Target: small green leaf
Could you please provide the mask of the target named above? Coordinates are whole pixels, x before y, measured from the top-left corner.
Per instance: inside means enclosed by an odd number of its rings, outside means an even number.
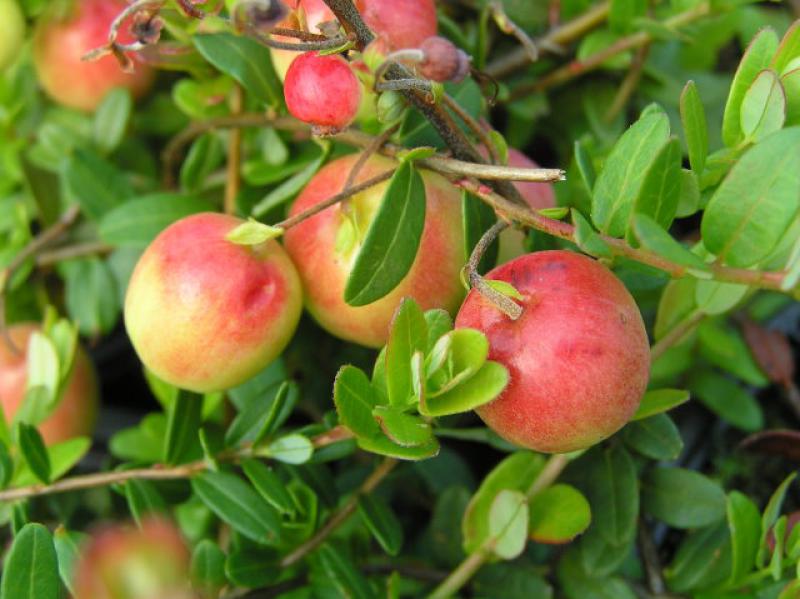
[[[755,142],[759,141],[770,134],[780,130],[786,120],[786,96],[777,73],[771,70],[765,70],[760,72],[744,96],[740,111],[741,129],[746,138]]]
[[[635,198],[634,213],[638,215],[647,215],[660,226],[666,229],[670,226],[676,214],[681,188],[681,165],[682,155],[680,143],[676,137],[672,137],[663,145],[650,164],[647,171],[644,175],[639,191]]]
[[[764,422],[764,416],[760,405],[749,392],[728,378],[711,371],[707,371],[694,375],[689,382],[690,390],[706,407],[734,426],[748,432],[752,432],[762,429]]]
[[[251,218],[245,222],[237,226],[226,235],[226,239],[231,242],[240,245],[258,245],[272,239],[277,238],[284,234],[284,229],[279,227],[275,227],[259,222]]]
[[[450,390],[471,378],[481,369],[487,360],[489,349],[488,339],[482,332],[475,329],[461,328],[452,331],[443,336],[439,341],[431,354],[431,359],[437,361],[444,360],[443,367],[438,368],[429,381],[429,392],[426,397],[436,397]]]
[[[727,498],[727,519],[731,537],[732,553],[732,568],[729,580],[732,585],[736,585],[739,581],[752,571],[758,551],[761,534],[761,518],[757,506],[745,495],[737,491],[732,491]]]
[[[431,425],[415,415],[404,413],[400,409],[389,406],[376,406],[373,411],[373,415],[385,435],[396,444],[406,447],[411,447],[430,444],[433,434]]]
[[[318,549],[316,554],[320,565],[326,576],[326,589],[334,591],[336,596],[352,599],[377,599],[368,582],[344,552],[335,549],[329,544],[324,544]]]
[[[665,412],[688,401],[690,396],[688,391],[675,389],[659,389],[646,392],[632,420],[638,420],[646,418],[659,413]]]
[[[369,379],[364,372],[353,366],[348,365],[342,367],[337,374],[334,383],[334,400],[340,423],[348,428],[358,437],[371,437],[380,433],[379,428],[372,415],[372,411],[376,404],[376,394]]]
[[[434,397],[426,398],[424,405],[420,403],[420,412],[428,416],[437,417],[465,412],[474,409],[495,399],[507,386],[509,379],[509,374],[506,368],[498,362],[488,361],[472,376],[454,387]]]
[[[778,518],[787,492],[790,486],[795,480],[798,473],[794,472],[787,476],[783,481],[769,499],[768,503],[763,512],[761,522],[761,541],[757,557],[757,567],[762,568],[765,564],[769,553],[769,549],[766,542],[770,530]]]
[[[124,87],[118,87],[111,90],[105,95],[95,111],[93,136],[95,144],[106,154],[112,151],[120,144],[126,131],[133,107],[133,102],[130,91]]]
[[[18,533],[5,560],[0,588],[0,599],[60,599],[61,593],[57,556],[51,533],[41,524],[31,523],[25,525]]]
[[[645,114],[625,132],[615,145],[605,164],[597,180],[592,199],[592,220],[601,232],[617,237],[624,235],[637,198],[641,192],[642,184],[650,167],[657,158],[669,136],[669,120],[662,111]]]
[[[773,29],[765,28],[751,41],[739,64],[732,83],[726,104],[723,118],[722,135],[724,143],[729,147],[737,145],[743,138],[741,126],[741,109],[743,100],[748,90],[760,72],[768,67],[770,62],[778,47],[778,39]]]
[[[202,399],[198,394],[182,390],[178,394],[175,401],[169,410],[164,448],[164,461],[168,464],[178,464],[186,462],[198,457],[201,452],[198,437],[201,421]]]
[[[429,442],[422,445],[411,446],[405,447],[396,443],[381,433],[371,437],[358,437],[357,442],[362,449],[378,454],[399,459],[416,461],[435,457],[439,452],[440,447],[438,440],[433,436]]]
[[[659,224],[647,215],[641,214],[636,214],[633,219],[633,230],[636,237],[642,246],[678,264],[703,271],[708,270],[708,265],[698,256],[687,249],[676,240]]]
[[[297,465],[306,463],[312,457],[314,450],[313,444],[306,436],[296,433],[281,437],[270,443],[264,450],[265,455],[269,456],[276,460],[289,464]]]
[[[725,496],[719,484],[697,472],[680,468],[654,468],[642,480],[642,503],[645,510],[654,517],[676,528],[694,528],[714,524],[725,516]]]
[[[401,303],[394,315],[386,350],[385,359],[386,366],[385,370],[388,396],[390,403],[396,406],[408,405],[413,396],[412,385],[411,358],[417,352],[425,352],[427,347],[427,326],[423,313],[415,301],[410,298],[406,298]]]
[[[20,449],[22,456],[32,472],[42,483],[49,484],[51,477],[51,466],[49,456],[43,440],[37,429],[34,426],[21,422],[17,426],[17,435]]]
[[[477,492],[473,495],[465,512],[462,522],[462,530],[465,553],[470,554],[476,552],[490,536],[489,521],[489,513],[495,498],[501,490],[505,489],[526,492],[542,470],[544,463],[544,459],[541,455],[528,451],[518,451],[511,454],[501,461],[483,480]]]
[[[575,241],[580,249],[591,255],[599,257],[610,257],[614,254],[607,242],[600,237],[591,225],[579,211],[574,208],[571,211],[572,220],[575,228]]]
[[[14,469],[14,465],[6,443],[0,439],[0,489],[5,489],[12,477]]]
[[[644,456],[657,460],[672,460],[677,459],[683,448],[683,442],[678,429],[670,417],[665,414],[658,414],[630,423],[623,429],[623,438],[629,446]]]
[[[249,547],[233,548],[225,562],[225,575],[233,584],[244,587],[257,588],[268,586],[273,583],[280,577],[281,571],[279,564],[279,555],[275,549],[261,547],[257,548]]]
[[[684,88],[680,98],[680,111],[688,152],[691,168],[697,176],[702,175],[708,153],[708,135],[705,111],[694,81],[689,81]]]
[[[723,582],[730,572],[731,554],[731,544],[727,524],[723,519],[713,525],[698,529],[688,534],[679,547],[672,562],[664,571],[669,588],[674,592],[685,593],[701,588],[706,589]]]
[[[590,195],[593,191],[596,180],[596,174],[592,160],[583,142],[577,141],[574,144],[574,152],[575,160],[582,178],[584,184]]]
[[[393,556],[397,555],[401,548],[403,540],[403,530],[396,516],[382,498],[373,494],[362,494],[358,500],[358,510],[370,531],[386,553]]]
[[[384,297],[400,283],[414,264],[425,224],[426,194],[424,181],[411,162],[405,162],[397,168],[386,190],[380,206],[370,226],[346,283],[344,298],[350,306],[364,306]]]
[[[748,290],[747,286],[743,285],[724,283],[713,280],[697,280],[695,287],[695,301],[697,310],[709,315],[721,314],[727,312],[739,303],[745,296]]]
[[[556,484],[533,496],[530,501],[530,511],[529,534],[533,540],[542,543],[554,544],[567,543],[586,530],[591,523],[591,510],[588,500],[574,487],[564,484]]]
[[[74,594],[73,582],[75,567],[80,556],[80,548],[87,536],[83,533],[67,530],[60,526],[53,534],[53,540],[54,546],[57,556],[59,574],[61,579],[68,591]]]
[[[525,299],[523,295],[512,285],[505,281],[489,279],[486,279],[486,284],[499,293],[513,299],[521,301]]]
[[[143,480],[131,479],[124,484],[125,495],[131,515],[136,523],[141,526],[142,522],[148,515],[157,514],[165,514],[167,510],[166,504],[155,486],[151,481]]]
[[[98,221],[111,210],[121,205],[134,194],[128,182],[127,177],[112,164],[91,151],[83,149],[77,149],[63,168],[62,176],[68,195],[81,206],[82,211],[88,218]]]
[[[201,135],[193,142],[181,166],[179,177],[181,189],[189,193],[196,193],[201,192],[206,184],[206,180],[222,163],[225,158],[225,148],[219,135],[215,131]]]
[[[273,68],[269,49],[250,37],[226,33],[193,35],[191,39],[198,51],[213,65],[236,80],[259,101],[275,107],[282,103],[282,96],[280,82]]]
[[[800,68],[795,68],[781,77],[781,83],[784,89],[787,101],[785,126],[795,126],[800,125]]]
[[[800,21],[794,21],[785,34],[780,43],[769,66],[782,76],[787,68],[800,57]]]
[[[276,509],[283,514],[295,515],[296,507],[290,494],[285,485],[278,475],[270,468],[258,460],[252,459],[247,459],[242,462],[242,469],[247,477],[261,496]]]
[[[190,570],[193,584],[206,595],[212,597],[216,597],[227,582],[225,572],[225,565],[226,557],[223,551],[212,540],[204,539],[197,544],[192,554]]]
[[[528,503],[525,494],[519,491],[504,489],[497,494],[492,502],[489,512],[489,534],[495,541],[492,548],[493,553],[499,557],[508,560],[513,559],[521,554],[525,547],[528,535],[529,517]]]
[[[267,543],[275,540],[279,532],[280,520],[278,513],[238,476],[227,472],[216,472],[208,471],[192,479],[192,488],[199,498],[221,519],[229,524],[242,535],[258,543]]]

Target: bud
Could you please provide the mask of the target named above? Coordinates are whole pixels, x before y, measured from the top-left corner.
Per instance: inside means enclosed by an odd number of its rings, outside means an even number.
[[[389,91],[381,93],[377,101],[377,117],[379,121],[384,124],[390,124],[400,119],[406,106],[406,104],[399,92]]]
[[[235,25],[240,31],[254,30],[266,33],[273,29],[289,15],[289,10],[282,0],[241,0],[236,3],[233,13]]]
[[[420,47],[424,57],[418,66],[421,74],[428,79],[439,82],[451,81],[459,82],[468,74],[470,66],[470,57],[463,51],[459,49],[450,41],[440,36],[433,36],[426,39]]]

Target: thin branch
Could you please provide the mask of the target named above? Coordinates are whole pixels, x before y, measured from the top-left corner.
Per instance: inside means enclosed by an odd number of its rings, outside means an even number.
[[[695,311],[688,317],[683,319],[656,343],[651,348],[651,361],[654,361],[660,357],[670,348],[679,342],[701,322],[705,318],[706,314],[701,311]]]
[[[178,466],[155,465],[151,467],[118,471],[95,473],[62,479],[48,485],[39,484],[0,491],[0,502],[10,501],[34,497],[123,483],[130,480],[167,480],[188,478],[207,469],[210,464],[205,459]],[[323,447],[352,437],[352,433],[343,426],[338,426],[311,439],[315,448]],[[254,455],[252,448],[248,447],[237,451],[217,456],[218,460],[234,463],[245,457],[250,457]]]
[[[270,30],[270,35],[277,35],[285,37],[289,37],[303,40],[304,41],[321,41],[329,39],[326,36],[296,29],[280,27],[275,27]]]
[[[36,259],[36,265],[40,267],[46,267],[67,260],[89,256],[103,255],[112,252],[116,247],[100,241],[92,241],[73,245],[67,245],[55,248],[53,250],[41,252]]]
[[[604,121],[611,123],[624,109],[639,83],[651,44],[647,42],[637,50],[629,70],[619,87],[612,103],[609,107],[604,116]]]
[[[652,594],[656,596],[660,596],[666,591],[665,586],[661,571],[661,566],[657,549],[654,543],[649,530],[644,520],[640,519],[638,525],[638,545],[645,567],[649,589]]]
[[[251,28],[245,32],[254,38],[263,45],[272,48],[299,52],[332,50],[344,46],[350,41],[347,37],[341,36],[330,39],[320,36],[323,39],[316,39],[297,42],[287,42],[275,39],[268,35]],[[274,30],[269,34],[275,34]]]
[[[494,143],[489,136],[486,128],[481,126],[480,123],[449,95],[445,93],[442,98],[444,105],[461,119],[475,135],[483,146],[487,149],[492,163],[496,165],[499,161],[496,152]]]
[[[497,308],[512,320],[518,320],[523,311],[522,307],[510,298],[491,287],[478,271],[478,267],[485,253],[497,237],[508,225],[505,221],[499,220],[492,227],[485,232],[474,248],[465,267],[465,273],[471,287],[475,289]]]
[[[607,18],[610,8],[610,1],[605,1],[596,5],[574,19],[554,29],[541,38],[533,41],[541,52],[547,50],[552,51],[581,37],[590,30],[598,26]],[[494,78],[501,78],[520,68],[530,64],[530,59],[527,49],[522,46],[499,57],[487,66],[485,73]]]
[[[342,191],[347,191],[353,184],[359,173],[371,156],[378,152],[400,126],[398,123],[385,130],[378,136],[373,139],[369,145],[364,148],[349,173]]]
[[[456,182],[458,186],[471,192],[482,199],[500,213],[519,223],[551,235],[575,243],[575,228],[570,224],[546,217],[526,207],[520,207],[474,180],[463,179]],[[728,267],[717,264],[708,264],[713,280],[781,291],[781,285],[786,273],[782,271],[762,271]],[[672,278],[681,278],[691,274],[689,268],[643,248],[632,248],[624,240],[604,235],[599,235],[606,243],[615,255],[625,257],[640,263],[648,265],[668,273]]]
[[[240,188],[241,179],[240,178],[242,143],[242,132],[241,128],[235,128],[230,131],[228,143],[228,152],[226,168],[226,181],[224,193],[224,213],[233,215],[236,211],[236,201]],[[232,114],[237,115],[241,113],[243,105],[243,90],[238,84],[234,86],[233,97],[231,101]]]
[[[272,226],[284,229],[288,229],[334,205],[385,181],[391,178],[394,173],[393,168],[359,184],[346,189],[341,193],[334,195],[319,203],[297,214],[275,224]]]
[[[574,60],[553,71],[535,82],[518,86],[512,90],[509,96],[509,101],[523,97],[532,93],[540,92],[562,84],[596,69],[609,59],[623,52],[640,47],[653,41],[653,35],[645,31],[641,31],[620,39],[611,45],[582,60]],[[685,11],[663,21],[662,25],[667,28],[678,28],[689,24],[712,13],[708,2],[704,2],[689,10]]]
[[[496,24],[502,31],[515,37],[520,43],[521,47],[526,54],[529,61],[534,62],[538,60],[539,56],[539,51],[535,43],[522,28],[517,25],[513,20],[509,18],[504,9],[501,2],[495,0],[489,3],[489,7]]]
[[[398,460],[391,458],[385,458],[341,508],[333,514],[321,528],[309,539],[283,558],[280,563],[280,568],[286,568],[296,563],[313,551],[320,545],[341,525],[354,513],[357,507],[359,498],[372,492],[394,468],[398,464]]]

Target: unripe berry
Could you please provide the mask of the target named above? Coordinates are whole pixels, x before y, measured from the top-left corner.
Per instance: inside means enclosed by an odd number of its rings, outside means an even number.
[[[625,425],[635,412],[648,383],[650,358],[647,334],[637,305],[623,284],[605,266],[590,258],[570,251],[544,251],[521,256],[489,272],[486,278],[510,283],[523,296],[518,302],[524,310],[519,319],[513,321],[476,290],[470,291],[456,318],[456,327],[478,329],[485,333],[490,345],[489,358],[501,363],[509,370],[510,383],[497,399],[476,410],[489,427],[510,442],[542,452],[563,453],[586,448],[608,437]]]
[[[25,34],[25,22],[24,17],[16,0],[0,0],[0,72],[10,65],[18,56],[24,40]]]
[[[426,78],[434,81],[443,82],[450,81],[459,82],[469,73],[470,59],[466,53],[458,48],[451,41],[439,36],[432,36],[425,40],[420,47],[425,59],[419,64],[420,74]]]
[[[349,63],[337,55],[320,55],[316,52],[308,52],[296,58],[287,71],[284,89],[285,100],[290,113],[298,119],[313,125],[317,134],[332,134],[348,126],[353,120],[358,112],[361,95],[360,84]]]

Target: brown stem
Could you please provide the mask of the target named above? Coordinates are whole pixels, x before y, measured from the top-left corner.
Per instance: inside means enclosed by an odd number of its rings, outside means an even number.
[[[270,35],[277,35],[285,37],[289,37],[303,40],[304,41],[322,41],[328,39],[323,35],[291,28],[275,27],[270,30]]]
[[[570,224],[546,217],[528,208],[518,206],[474,180],[463,179],[455,182],[461,187],[481,198],[498,212],[517,222],[564,240],[575,243],[575,228]],[[724,282],[740,284],[783,292],[781,285],[786,273],[782,271],[762,271],[728,267],[717,264],[708,264],[713,279]],[[615,255],[625,257],[640,263],[654,267],[667,273],[674,278],[681,278],[690,274],[688,267],[673,262],[662,256],[642,248],[633,248],[621,239],[600,235]]]
[[[280,565],[284,569],[296,563],[314,550],[326,540],[328,536],[349,518],[356,510],[359,498],[372,492],[394,468],[398,464],[398,460],[391,458],[385,458],[341,508],[333,514],[321,528],[309,539],[281,560]]]
[[[644,30],[620,39],[611,45],[582,60],[574,60],[559,68],[535,82],[518,86],[509,95],[509,101],[535,93],[540,92],[564,83],[598,68],[609,59],[623,52],[640,47],[653,41],[652,35]],[[709,3],[704,2],[691,9],[663,21],[663,25],[668,28],[677,28],[688,24],[711,13]]]
[[[399,127],[399,123],[389,128],[373,139],[368,146],[366,146],[351,169],[343,188],[343,191],[347,191],[353,184],[360,171],[372,155],[378,152]]]
[[[551,50],[581,37],[590,30],[596,27],[607,18],[610,7],[610,1],[605,1],[596,5],[574,19],[552,30],[548,34],[534,42],[540,51]],[[485,73],[494,78],[501,78],[520,68],[530,64],[530,57],[525,47],[520,47],[499,57],[487,66]]]
[[[650,47],[651,43],[646,43],[638,49],[635,55],[630,69],[626,75],[604,117],[605,121],[610,123],[622,112],[639,83]]]
[[[644,520],[640,520],[638,526],[638,546],[644,562],[650,592],[655,596],[661,596],[665,591],[665,586],[661,571],[661,567],[657,549],[654,543],[649,530]]]
[[[510,298],[491,287],[478,271],[478,267],[485,253],[500,233],[509,226],[506,222],[500,220],[487,230],[478,242],[472,252],[465,268],[465,272],[470,285],[475,289],[497,308],[512,320],[518,320],[524,309]]]
[[[526,53],[527,57],[530,62],[535,62],[539,57],[539,51],[534,41],[529,37],[525,31],[521,28],[512,20],[506,14],[501,2],[496,0],[489,3],[489,7],[493,17],[497,25],[503,32],[514,36],[520,42],[522,50]]]
[[[50,266],[59,262],[67,260],[89,256],[104,255],[113,251],[115,247],[100,241],[92,241],[83,243],[58,247],[52,250],[41,252],[36,259],[36,264],[41,267]]]
[[[342,36],[329,39],[321,35],[322,39],[316,39],[307,41],[295,42],[286,42],[275,39],[251,28],[247,33],[263,45],[272,48],[300,52],[329,50],[338,48],[348,43],[348,38]],[[269,33],[274,34],[275,30]]]
[[[481,126],[479,122],[475,119],[448,94],[444,94],[442,100],[445,106],[460,118],[475,135],[483,146],[487,149],[492,163],[496,165],[499,161],[496,153],[494,144],[489,136],[486,128]]]
[[[169,467],[158,465],[150,467],[119,471],[95,473],[62,479],[48,485],[39,484],[0,491],[0,502],[17,500],[26,498],[123,483],[130,480],[167,480],[188,478],[208,468],[208,462],[204,459],[182,465]],[[315,448],[323,447],[352,437],[352,433],[343,426],[338,426],[313,438],[312,442]],[[235,452],[217,456],[219,460],[235,462],[244,457],[252,457],[252,449],[248,447]]]
[[[698,310],[680,322],[674,327],[656,343],[651,348],[651,361],[655,361],[665,353],[670,348],[679,342],[701,322],[706,315]]]
[[[228,158],[226,168],[226,180],[224,196],[224,210],[226,214],[234,214],[236,211],[236,201],[240,187],[241,150],[242,140],[242,132],[241,128],[235,128],[230,131],[228,143]],[[232,114],[235,116],[241,113],[243,104],[243,93],[242,89],[239,85],[235,85],[233,96],[231,103]]]
[[[299,213],[273,225],[284,230],[296,225],[305,220],[334,205],[385,181],[391,178],[394,173],[393,168],[359,184],[346,189],[340,193],[330,197],[323,201]]]

